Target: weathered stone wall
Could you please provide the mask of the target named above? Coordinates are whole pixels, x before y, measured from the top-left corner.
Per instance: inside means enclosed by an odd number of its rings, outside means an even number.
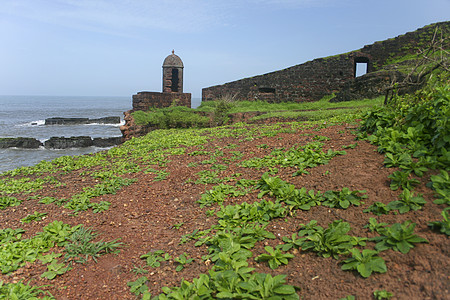
[[[415,54],[418,50],[426,47],[432,39],[436,26],[440,27],[442,32],[448,34],[450,27],[450,22],[443,22],[426,26],[413,32],[407,33],[395,38],[365,46],[361,49],[348,53],[330,57],[317,59],[285,69],[261,75],[202,89],[202,101],[214,100],[226,95],[235,95],[238,100],[265,100],[271,102],[280,102],[287,101],[292,102],[315,101],[319,100],[324,96],[340,91],[348,82],[355,79],[357,63],[367,63],[367,73],[380,70],[394,58],[410,54]]]
[[[317,59],[309,62],[282,70],[266,74],[240,80],[221,85],[203,89],[202,92],[202,101],[214,100],[227,94],[236,95],[238,99],[247,100],[265,100],[271,102],[293,101],[298,102],[319,100],[324,96],[339,90],[344,83],[353,77],[353,66],[351,61],[347,59],[347,55],[341,55],[333,57]]]
[[[171,93],[149,92],[140,92],[132,96],[132,106],[134,111],[140,110],[147,111],[152,108],[158,108],[169,107],[174,101],[180,106],[184,106],[191,107],[191,93]]]

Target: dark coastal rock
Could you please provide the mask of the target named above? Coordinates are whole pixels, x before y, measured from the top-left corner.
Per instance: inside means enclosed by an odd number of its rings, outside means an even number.
[[[73,125],[84,124],[88,124],[89,119],[87,118],[69,118],[53,117],[55,118],[51,118],[45,119],[45,125]]]
[[[13,147],[29,149],[34,149],[38,148],[43,145],[40,141],[34,138],[18,137],[16,138],[0,138],[0,148],[9,148]]]
[[[119,124],[121,120],[120,121],[120,117],[116,116],[109,116],[111,117],[106,117],[95,119],[89,119],[89,124],[95,123],[102,124]]]
[[[68,138],[64,137],[51,137],[49,140],[45,141],[44,146],[47,148],[58,149],[77,148],[88,147],[93,146],[93,141],[91,137],[87,136],[76,136]]]
[[[122,142],[122,137],[111,137],[107,138],[94,138],[93,141],[93,146],[104,148],[106,147],[110,147],[121,144]]]
[[[49,118],[45,119],[45,125],[73,125],[94,124],[94,123],[101,124],[119,124],[120,122],[120,117],[116,116],[110,116],[108,117],[104,117],[96,119],[82,118],[69,118],[57,117]]]

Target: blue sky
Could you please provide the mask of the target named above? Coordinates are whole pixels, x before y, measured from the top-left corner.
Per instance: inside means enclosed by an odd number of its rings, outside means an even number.
[[[450,9],[450,0],[245,0],[133,0],[0,0],[0,95],[130,96],[140,91],[161,91],[162,61],[174,49],[184,62],[184,90],[200,98],[202,88],[281,69],[317,58],[338,54],[361,48],[367,44],[397,36],[435,22],[448,21]]]

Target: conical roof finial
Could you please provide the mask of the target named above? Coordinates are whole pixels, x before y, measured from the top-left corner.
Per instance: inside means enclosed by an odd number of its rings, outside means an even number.
[[[172,50],[172,54],[174,54],[174,50]]]

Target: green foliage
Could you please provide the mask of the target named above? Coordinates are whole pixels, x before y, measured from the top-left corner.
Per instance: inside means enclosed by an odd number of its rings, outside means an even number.
[[[222,178],[218,177],[219,171],[203,170],[195,174],[200,178],[194,182],[197,184],[215,184],[220,183],[224,181]]]
[[[8,207],[21,205],[20,204],[23,202],[15,197],[5,196],[0,196],[0,210],[3,210],[7,208]]]
[[[179,255],[179,256],[174,258],[174,261],[178,263],[177,268],[176,266],[176,271],[178,272],[184,269],[184,267],[188,264],[192,263],[194,260],[193,258],[189,258],[188,254],[185,251],[184,253]]]
[[[284,253],[279,249],[273,249],[273,248],[269,246],[265,246],[264,249],[269,253],[267,254],[262,254],[255,258],[255,260],[259,262],[263,261],[267,261],[268,264],[271,269],[275,269],[279,266],[283,264],[287,265],[288,263],[288,259],[292,258],[295,256],[289,253]]]
[[[58,199],[54,197],[44,197],[40,199],[39,203],[44,204],[49,204],[54,203],[58,201]]]
[[[346,145],[347,146],[342,146],[343,149],[355,149],[358,144],[358,142],[355,142],[357,143]]]
[[[373,294],[376,300],[381,300],[386,299],[388,300],[392,298],[393,297],[393,293],[389,292],[385,290],[375,290]]]
[[[42,290],[43,286],[32,286],[28,284],[23,284],[23,282],[11,283],[5,283],[2,281],[0,281],[0,299],[9,300],[17,299],[18,300],[35,300],[39,299],[48,300],[55,299],[49,292]]]
[[[439,204],[445,204],[450,205],[450,176],[448,172],[444,170],[440,170],[440,174],[431,176],[431,181],[432,187],[435,191],[437,195],[438,199],[434,201],[434,203]]]
[[[342,222],[342,220],[336,220],[329,225],[327,229],[323,229],[322,227],[317,225],[317,221],[313,220],[307,225],[302,224],[298,236],[305,236],[300,239],[300,247],[304,250],[311,250],[324,257],[332,257],[336,259],[342,254],[347,254],[349,250],[358,244],[365,245],[365,243],[347,234],[350,230],[350,225],[346,222]]]
[[[432,229],[438,231],[447,235],[450,235],[450,216],[448,212],[450,209],[448,206],[447,208],[442,211],[441,214],[443,218],[443,220],[441,221],[437,221],[431,222],[427,225]]]
[[[38,233],[36,236],[43,239],[45,241],[51,241],[55,242],[59,246],[64,246],[68,243],[68,239],[72,234],[74,232],[80,227],[80,225],[73,227],[60,221],[54,221],[43,228],[43,232]]]
[[[147,264],[147,266],[154,267],[152,268],[160,267],[160,262],[163,261],[167,261],[171,259],[171,256],[167,253],[166,253],[162,250],[156,250],[152,252],[149,252],[146,254],[140,256],[141,259],[145,259]]]
[[[148,278],[144,276],[142,276],[135,281],[131,281],[126,284],[130,287],[130,292],[131,292],[137,296],[141,295],[139,294],[144,294],[144,295],[149,293],[147,284],[148,282]],[[151,295],[147,296],[145,296],[149,299]]]
[[[57,263],[59,262],[55,259],[51,261],[51,263],[47,266],[48,270],[41,275],[41,277],[51,280],[55,278],[57,276],[63,274],[72,269],[71,267],[67,266],[66,267],[64,263]]]
[[[80,226],[76,231],[74,231],[68,239],[68,241],[65,246],[65,260],[73,260],[78,263],[83,263],[87,262],[90,256],[95,261],[102,255],[110,253],[117,253],[119,252],[118,248],[122,245],[117,239],[112,241],[104,242],[103,240],[95,242],[92,240],[98,235],[94,233],[92,228],[85,228],[84,226]]]
[[[154,181],[162,181],[166,179],[169,175],[170,173],[166,171],[162,170],[159,171],[158,170],[154,179]]]
[[[95,213],[103,211],[108,209],[111,203],[103,201],[99,203],[91,203],[89,199],[96,197],[108,194],[115,194],[124,186],[130,185],[136,181],[136,179],[129,179],[116,176],[107,176],[102,182],[98,184],[93,187],[87,187],[83,189],[83,192],[73,195],[71,199],[63,206],[76,212],[92,209]]]
[[[389,227],[379,228],[377,231],[381,236],[376,237],[369,239],[376,242],[375,249],[379,251],[384,251],[388,249],[392,249],[399,252],[403,253],[407,253],[413,248],[415,243],[427,243],[427,240],[414,234],[414,229],[416,224],[408,220],[402,224],[396,223]]]
[[[56,244],[61,246],[66,244],[68,238],[79,226],[72,227],[59,221],[54,221],[43,228],[43,232],[38,233],[29,239],[21,239],[22,233],[25,232],[21,229],[6,229],[1,231],[0,236],[2,240],[0,247],[0,269],[3,274],[7,274],[16,270],[23,266],[27,262],[34,262],[37,258],[42,257],[42,253],[48,252]]]
[[[212,270],[209,276],[201,273],[200,277],[194,279],[192,283],[182,280],[180,287],[169,288],[163,287],[164,294],[159,294],[158,299],[162,300],[171,299],[279,299],[294,300],[299,298],[294,287],[284,284],[286,275],[277,275],[273,277],[269,274],[260,273],[248,274],[243,278],[234,270],[222,270],[216,271]],[[245,266],[241,266],[238,270],[245,268]]]
[[[312,190],[307,191],[306,188],[296,189],[295,186],[284,181],[277,177],[269,177],[268,173],[265,173],[258,182],[257,186],[261,191],[258,196],[260,198],[266,194],[276,197],[277,200],[285,202],[291,210],[296,209],[309,210],[313,206],[320,205],[323,200],[321,192],[316,193]]]
[[[30,223],[32,221],[40,221],[48,214],[46,213],[40,213],[36,211],[32,214],[30,214],[25,217],[21,219],[21,223]]]
[[[213,187],[213,189],[206,191],[197,202],[200,204],[200,207],[209,206],[216,203],[221,204],[223,203],[227,196],[236,197],[245,195],[249,191],[238,185],[234,186],[225,184],[220,184]]]
[[[177,230],[181,228],[184,224],[184,222],[180,222],[182,223],[179,223],[172,225],[172,228],[177,229]]]
[[[375,202],[365,210],[362,212],[366,213],[370,212],[378,216],[384,214],[388,214],[390,210],[388,206],[386,204],[379,202]]]
[[[287,251],[294,248],[299,248],[302,244],[302,240],[298,238],[297,233],[293,233],[290,238],[286,236],[283,237],[282,240],[285,243],[283,244],[277,245],[277,247],[275,247],[284,251]]]
[[[14,229],[9,228],[5,228],[0,230],[0,245],[2,245],[9,242],[15,242],[20,240],[22,236],[22,235],[26,231],[20,228]]]
[[[322,197],[324,198],[323,205],[333,208],[338,208],[347,209],[350,205],[357,206],[361,205],[361,199],[367,198],[367,195],[358,195],[367,191],[363,190],[351,191],[345,187],[340,191],[327,191],[323,193]]]
[[[229,119],[228,115],[231,109],[233,108],[234,104],[234,98],[236,97],[230,96],[225,96],[215,102],[215,106],[213,112],[213,122],[216,126],[220,126],[225,124],[227,123]]]
[[[450,107],[450,85],[448,85],[448,75],[442,75],[429,82],[427,87],[410,96],[398,97],[391,101],[387,107],[373,109],[364,116],[360,128],[362,132],[372,133],[368,140],[379,146],[379,152],[392,153],[392,156],[387,157],[386,163],[393,165],[398,165],[402,168],[414,171],[418,176],[425,171],[422,167],[447,169],[450,165],[450,156],[447,149],[450,149],[450,125],[448,118]],[[417,166],[406,167],[413,161],[402,152],[419,159]]]
[[[248,298],[252,299],[299,299],[294,287],[289,285],[285,285],[285,275],[277,275],[273,277],[270,274],[256,273],[249,278],[246,282],[239,284],[239,286],[245,293],[254,296]]]
[[[7,177],[0,179],[0,196],[18,193],[24,193],[29,194],[43,188],[47,184],[56,184],[59,182],[55,178],[51,176],[46,176],[48,177],[36,178],[34,181],[27,177],[23,177],[18,179],[14,179],[13,177]],[[2,199],[0,203],[4,201]]]
[[[386,223],[378,223],[378,221],[374,218],[371,217],[368,224],[364,226],[364,228],[368,228],[371,232],[377,231],[377,232],[383,229],[390,224]]]
[[[222,220],[219,220],[219,224],[225,227],[228,226],[240,226],[244,223],[258,223],[263,224],[275,218],[282,217],[286,215],[286,209],[279,204],[281,203],[263,200],[262,201],[251,204],[244,202],[241,204],[222,206],[220,211],[215,214]]]
[[[414,178],[410,178],[410,174],[409,172],[401,171],[396,171],[387,177],[391,179],[390,189],[391,188],[392,190],[396,190],[399,188],[411,190],[414,186],[419,185],[420,181]]]
[[[201,127],[205,127],[209,126],[209,118],[200,115],[195,113],[193,109],[181,106],[174,106],[172,107],[162,108],[153,110],[148,112],[140,111],[136,111],[132,113],[133,117],[137,125],[150,125],[155,126],[160,129],[177,128]]]
[[[369,277],[373,273],[371,272],[385,273],[387,270],[385,262],[381,257],[377,256],[378,251],[367,249],[362,250],[362,252],[355,248],[349,249],[350,254],[351,252],[352,257],[347,259],[343,261],[342,270],[357,270],[360,275],[365,278]]]
[[[335,151],[330,149],[326,152],[322,151],[323,144],[319,142],[311,142],[311,143],[298,147],[293,147],[284,152],[283,149],[276,149],[263,158],[253,158],[241,162],[241,166],[249,168],[259,168],[280,166],[283,167],[294,167],[298,169],[298,171],[294,173],[294,176],[299,175],[304,173],[304,169],[316,167],[316,166],[328,163],[330,159],[338,155],[343,155],[347,153],[344,151]]]
[[[390,202],[387,206],[389,210],[398,210],[400,214],[402,214],[411,211],[409,210],[413,210],[415,211],[423,208],[421,207],[427,203],[421,195],[416,196],[415,197],[413,192],[412,192],[408,189],[404,189],[402,193],[400,195],[398,200]]]

